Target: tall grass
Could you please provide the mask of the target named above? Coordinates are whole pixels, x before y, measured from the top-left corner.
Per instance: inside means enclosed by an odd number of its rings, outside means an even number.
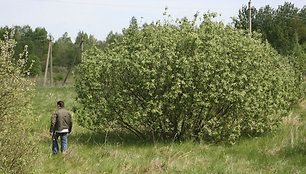
[[[51,114],[56,108],[56,103],[59,99],[65,101],[66,108],[71,111],[76,104],[74,88],[70,87],[46,87],[48,88],[37,87],[36,91],[36,95],[33,101],[34,117],[36,123],[32,130],[38,141],[40,154],[33,170],[33,173],[67,173],[71,174],[80,173],[306,173],[306,144],[305,133],[306,101],[295,107],[291,116],[284,120],[284,124],[275,132],[266,135],[262,137],[246,137],[235,145],[227,145],[223,144],[215,145],[209,144],[205,142],[190,141],[180,142],[148,142],[139,140],[134,136],[123,131],[117,131],[93,132],[81,127],[74,122],[72,133],[68,138],[68,153],[65,155],[52,155],[51,146],[51,138],[48,133]],[[294,140],[292,145],[292,130],[294,130]],[[291,119],[293,118],[298,119],[297,121]]]
[[[64,69],[66,68],[60,67],[62,68],[57,67],[55,72],[53,72],[53,87],[62,87],[63,82],[67,74],[67,70]],[[36,86],[38,87],[42,87],[44,83],[44,73],[38,76],[32,77],[31,78],[34,83],[35,81]],[[70,73],[64,86],[67,87],[72,87],[74,84],[73,72],[71,73]],[[50,77],[50,71],[47,75],[46,86],[49,87],[51,86]],[[59,71],[60,70],[62,71]]]

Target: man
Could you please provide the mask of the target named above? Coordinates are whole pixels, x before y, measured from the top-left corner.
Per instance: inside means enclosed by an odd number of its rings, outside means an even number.
[[[68,140],[68,134],[72,133],[71,132],[72,126],[72,121],[70,112],[65,109],[64,108],[64,102],[62,101],[58,101],[57,104],[57,108],[58,108],[53,114],[51,118],[50,135],[51,137],[52,135],[52,148],[53,154],[57,154],[59,150],[58,141],[57,141],[59,136],[61,139],[61,151],[64,155],[66,153]]]

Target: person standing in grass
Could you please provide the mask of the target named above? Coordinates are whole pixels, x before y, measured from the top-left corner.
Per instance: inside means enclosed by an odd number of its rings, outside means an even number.
[[[72,126],[72,121],[70,112],[65,109],[64,108],[64,102],[62,101],[58,101],[57,104],[57,109],[53,114],[51,118],[50,135],[51,137],[52,135],[52,148],[53,154],[57,154],[59,151],[58,141],[58,137],[60,137],[61,141],[61,151],[64,155],[66,153],[68,144],[68,134],[72,133],[71,132]]]

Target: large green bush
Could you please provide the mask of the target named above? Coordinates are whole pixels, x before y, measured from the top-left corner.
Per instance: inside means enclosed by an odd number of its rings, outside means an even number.
[[[253,135],[265,133],[273,128],[278,122],[282,115],[286,114],[292,104],[298,100],[299,88],[298,76],[284,57],[280,56],[268,43],[262,41],[257,34],[249,35],[245,32],[219,22],[212,22],[211,14],[203,16],[202,21],[196,18],[192,22],[184,18],[175,22],[167,20],[140,26],[134,21],[129,28],[123,30],[122,36],[103,51],[95,49],[87,52],[84,63],[79,66],[76,81],[77,94],[82,107],[77,114],[77,118],[80,124],[91,129],[102,129],[111,125],[119,125],[142,137],[157,139],[182,139],[192,137],[216,142],[223,141],[234,142],[244,134]]]
[[[28,120],[29,116],[31,116],[30,101],[31,97],[30,88],[32,86],[30,81],[25,78],[26,66],[26,61],[21,57],[16,63],[13,57],[14,53],[15,40],[9,39],[13,37],[13,30],[10,37],[8,33],[4,36],[4,40],[0,40],[0,91],[0,173],[26,173],[31,165],[31,163],[34,159],[34,152],[33,141],[31,141],[32,136],[29,131]]]

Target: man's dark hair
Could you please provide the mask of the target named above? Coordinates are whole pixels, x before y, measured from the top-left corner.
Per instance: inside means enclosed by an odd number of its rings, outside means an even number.
[[[64,102],[62,101],[58,101],[57,104],[58,105],[62,108],[64,107]]]

